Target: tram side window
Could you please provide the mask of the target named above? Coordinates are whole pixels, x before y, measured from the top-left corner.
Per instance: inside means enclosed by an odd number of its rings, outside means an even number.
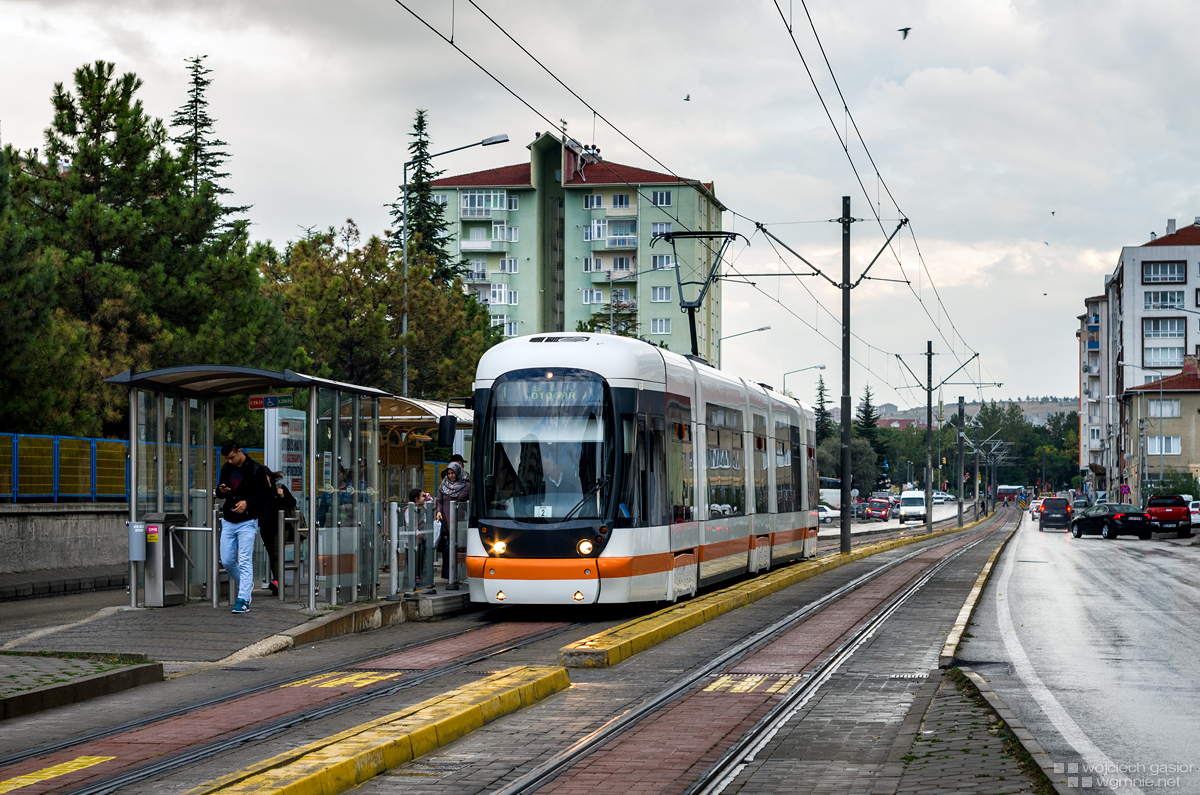
[[[693,522],[694,494],[694,472],[693,445],[690,422],[690,412],[682,408],[668,411],[669,451],[667,462],[667,472],[671,512],[670,523]]]
[[[643,526],[645,515],[645,470],[646,466],[645,433],[644,419],[628,415],[623,418],[624,443],[623,448],[623,465],[624,481],[620,492],[621,500],[617,513],[617,525],[623,527],[634,527]]]
[[[708,404],[706,415],[707,422],[706,439],[706,463],[708,487],[709,518],[744,515],[746,511],[742,411],[714,404]]]
[[[796,460],[797,451],[793,442],[792,426],[786,417],[775,421],[775,437],[773,441],[775,454],[777,513],[791,513],[799,509],[799,501],[801,481],[799,467],[803,464]]]
[[[768,473],[770,449],[770,441],[766,435],[766,417],[756,414],[753,418],[754,450],[752,454],[754,463],[754,484],[755,512],[763,515],[769,511],[769,486]]]
[[[651,417],[647,437],[648,468],[646,474],[647,480],[645,490],[647,503],[646,520],[649,525],[657,526],[667,524],[667,502],[666,441],[665,423],[663,417]]]
[[[806,484],[807,506],[808,510],[817,510],[819,502],[819,487],[817,465],[815,453],[815,449],[811,446],[804,449],[807,456],[807,479]]]

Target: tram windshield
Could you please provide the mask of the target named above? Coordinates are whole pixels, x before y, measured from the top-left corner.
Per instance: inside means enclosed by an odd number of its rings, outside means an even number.
[[[613,442],[607,420],[611,414],[605,385],[596,375],[579,371],[540,371],[527,377],[503,377],[494,384],[481,465],[485,474],[482,516],[549,522],[602,517],[609,498],[612,478],[604,476],[611,468]]]

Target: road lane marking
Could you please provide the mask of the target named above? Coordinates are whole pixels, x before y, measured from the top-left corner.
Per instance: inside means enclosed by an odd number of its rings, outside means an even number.
[[[1113,761],[1101,751],[1058,701],[1038,676],[1021,643],[1012,620],[1008,598],[1009,584],[1017,554],[1015,545],[1006,560],[1004,569],[997,587],[997,612],[1000,634],[1017,675],[1031,695],[1059,733],[1087,763],[1092,770],[1119,770]],[[1112,788],[1119,795],[1145,795],[1141,789],[1133,785]],[[1019,547],[1022,537],[1018,535],[1015,542]]]
[[[117,758],[110,756],[82,756],[73,760],[0,782],[0,793],[7,793],[29,785],[38,783],[93,766]]]

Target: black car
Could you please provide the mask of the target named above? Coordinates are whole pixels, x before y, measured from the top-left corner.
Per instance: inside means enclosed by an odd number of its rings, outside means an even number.
[[[1071,534],[1077,538],[1086,533],[1100,533],[1104,539],[1113,539],[1120,535],[1136,535],[1143,540],[1151,539],[1152,528],[1143,511],[1136,506],[1127,504],[1099,504],[1077,514],[1071,525]]]
[[[1064,498],[1046,498],[1042,503],[1039,518],[1039,532],[1048,527],[1070,528],[1073,511],[1068,500]]]

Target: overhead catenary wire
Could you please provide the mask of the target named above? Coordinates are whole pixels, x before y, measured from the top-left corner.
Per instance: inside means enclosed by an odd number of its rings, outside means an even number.
[[[683,185],[703,184],[696,180],[687,180],[676,173],[668,166],[638,143],[601,113],[561,79],[509,33],[493,18],[489,15],[473,0],[468,1],[494,26],[507,38],[576,99],[593,112],[593,120],[598,118],[606,123],[611,129],[662,168],[676,178],[678,184]],[[498,77],[495,73],[485,67],[475,58],[468,53],[454,41],[446,37],[431,24],[417,13],[402,0],[392,0],[398,5],[405,10],[429,30],[457,51],[477,68],[490,78],[514,98],[546,123],[551,130],[559,127],[550,118],[535,107],[515,90]],[[595,164],[609,172],[616,181],[627,186],[635,193],[643,199],[650,200],[638,186],[629,182],[619,174],[606,162],[601,159]],[[779,300],[760,289],[751,283],[759,292],[777,302],[808,327],[812,329],[828,341],[828,337],[821,334],[815,325],[809,323],[785,306]],[[688,231],[693,231],[690,226],[682,221],[678,215],[661,207],[668,216],[682,228]],[[735,218],[740,217],[757,224],[754,220],[730,208],[726,208]],[[866,342],[860,335],[852,335],[862,343],[870,348],[884,352],[883,350]],[[707,241],[701,241],[710,256],[714,253],[711,244]],[[878,374],[868,368],[860,361],[856,360],[857,364],[865,370],[878,378]],[[809,294],[824,311],[832,315],[811,292]],[[846,139],[839,134],[839,140],[848,154]],[[865,187],[855,167],[856,177],[865,194]],[[885,379],[880,378],[883,383],[895,391],[895,387]],[[875,217],[882,227],[882,219],[877,211]],[[826,107],[827,114],[836,129],[836,125]],[[927,308],[922,305],[927,315],[934,321]],[[785,223],[813,223],[808,221],[784,222]],[[903,267],[897,256],[897,260],[903,274]],[[676,262],[674,267],[681,267],[681,263]],[[693,263],[692,267],[694,271],[697,266]],[[840,321],[834,319],[840,326]],[[854,162],[850,159],[852,167]],[[824,106],[824,98],[821,102]],[[857,133],[857,124],[855,128]],[[794,273],[791,275],[798,276]],[[797,52],[799,48],[797,44]],[[848,117],[852,121],[852,117]]]

